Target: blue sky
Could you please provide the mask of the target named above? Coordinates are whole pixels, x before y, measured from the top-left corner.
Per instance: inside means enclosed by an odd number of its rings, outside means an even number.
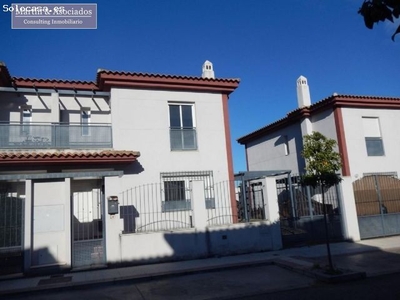
[[[392,42],[390,38],[395,25],[381,23],[372,31],[367,29],[357,12],[363,0],[341,0],[337,1],[305,0],[278,1],[266,0],[169,0],[90,1],[80,2],[98,4],[98,30],[11,30],[9,13],[0,12],[0,61],[5,62],[13,76],[21,77],[94,80],[98,68],[125,71],[150,72],[183,75],[200,75],[203,62],[207,59],[213,62],[216,77],[242,78],[240,86],[231,96],[229,102],[235,172],[246,169],[244,148],[236,142],[237,138],[285,116],[287,112],[296,108],[296,79],[301,75],[307,76],[313,103],[335,93],[365,95],[400,96],[399,72],[400,60],[400,35],[397,42]],[[23,1],[20,3],[79,3],[80,1]],[[2,6],[11,3],[2,1]]]

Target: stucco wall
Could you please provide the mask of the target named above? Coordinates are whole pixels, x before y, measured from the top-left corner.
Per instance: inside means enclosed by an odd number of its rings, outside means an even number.
[[[351,176],[353,180],[362,177],[363,173],[384,172],[396,172],[400,175],[400,136],[397,129],[400,125],[400,110],[376,109],[366,109],[342,108],[343,122],[348,153]],[[379,121],[384,148],[385,156],[368,156],[367,153],[363,129],[362,117],[378,117]]]
[[[303,147],[303,141],[302,136],[307,133],[302,131],[300,122],[296,122],[291,125],[264,136],[247,144],[246,153],[247,151],[248,171],[265,170],[292,170],[292,173],[297,174],[304,171],[305,163],[301,155]],[[333,110],[327,110],[313,115],[310,119],[309,127],[310,132],[317,131],[332,139],[337,140]],[[285,155],[285,136],[287,136],[289,147],[289,154]]]
[[[313,131],[317,131],[329,138],[337,141],[336,129],[335,124],[334,115],[333,110],[329,109],[313,115],[311,119],[312,125],[312,129]]]
[[[32,122],[72,122],[81,123],[81,107],[89,107],[91,111],[91,123],[110,123],[111,121],[110,108],[107,103],[106,98],[102,97],[80,96],[51,94],[39,94],[39,96],[35,94],[9,93],[0,93],[0,121],[5,122],[21,122],[21,106],[26,105],[32,106]],[[60,111],[64,120],[60,120],[59,115]]]
[[[295,173],[298,173],[303,167],[301,160],[299,163],[300,153],[302,146],[300,123],[295,123],[285,128],[274,132],[273,132],[247,144],[247,153],[248,169],[249,171],[264,170],[291,170]],[[285,155],[285,140],[284,136],[287,136],[289,147],[289,154]]]
[[[84,107],[90,108],[90,123],[111,123],[111,117],[110,108],[107,102],[107,99],[103,97],[87,97],[79,96],[75,97],[67,95],[61,95],[59,98],[60,103],[61,117],[61,122],[80,123],[81,121],[81,108]]]
[[[140,151],[141,155],[138,160],[142,169],[140,176],[136,175],[131,176],[127,175],[123,176],[123,190],[138,185],[160,182],[160,172],[189,171],[212,170],[214,174],[214,182],[224,181],[228,179],[227,151],[225,140],[225,131],[223,115],[222,97],[220,94],[208,93],[121,89],[113,88],[111,92],[111,109],[112,115],[113,145],[115,150],[127,150]],[[169,120],[169,102],[180,103],[192,103],[195,107],[195,113],[198,149],[193,151],[171,151],[170,145]]]
[[[258,223],[235,224],[210,228],[205,231],[197,231],[193,229],[177,231],[140,234],[136,234],[120,235],[121,245],[121,263],[137,263],[154,262],[184,259],[192,259],[202,257],[218,255],[225,255],[272,250],[271,225],[267,222],[256,222]]]

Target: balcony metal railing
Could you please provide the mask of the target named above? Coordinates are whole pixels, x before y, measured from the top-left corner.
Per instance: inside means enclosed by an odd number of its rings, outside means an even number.
[[[31,123],[27,124],[13,123],[0,123],[0,148],[3,149],[91,149],[112,148],[112,135],[111,124],[95,124],[85,125],[69,123],[70,124],[56,123]]]
[[[197,141],[196,128],[170,128],[170,138],[171,150],[197,150]]]

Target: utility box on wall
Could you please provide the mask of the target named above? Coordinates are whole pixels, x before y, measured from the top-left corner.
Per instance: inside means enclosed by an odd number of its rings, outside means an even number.
[[[107,198],[108,202],[108,214],[113,215],[118,214],[118,208],[119,204],[118,201],[118,197],[116,196],[110,196]]]

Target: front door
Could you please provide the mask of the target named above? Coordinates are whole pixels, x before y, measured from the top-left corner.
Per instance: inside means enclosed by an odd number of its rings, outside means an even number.
[[[102,180],[71,180],[72,214],[72,262],[73,268],[85,268],[105,265],[105,256],[103,234],[103,222],[104,202],[102,190]]]
[[[32,267],[59,266],[63,266],[68,264],[69,258],[69,242],[68,213],[67,204],[68,198],[66,195],[66,186],[64,180],[56,180],[52,181],[37,181],[33,183],[33,230]]]

